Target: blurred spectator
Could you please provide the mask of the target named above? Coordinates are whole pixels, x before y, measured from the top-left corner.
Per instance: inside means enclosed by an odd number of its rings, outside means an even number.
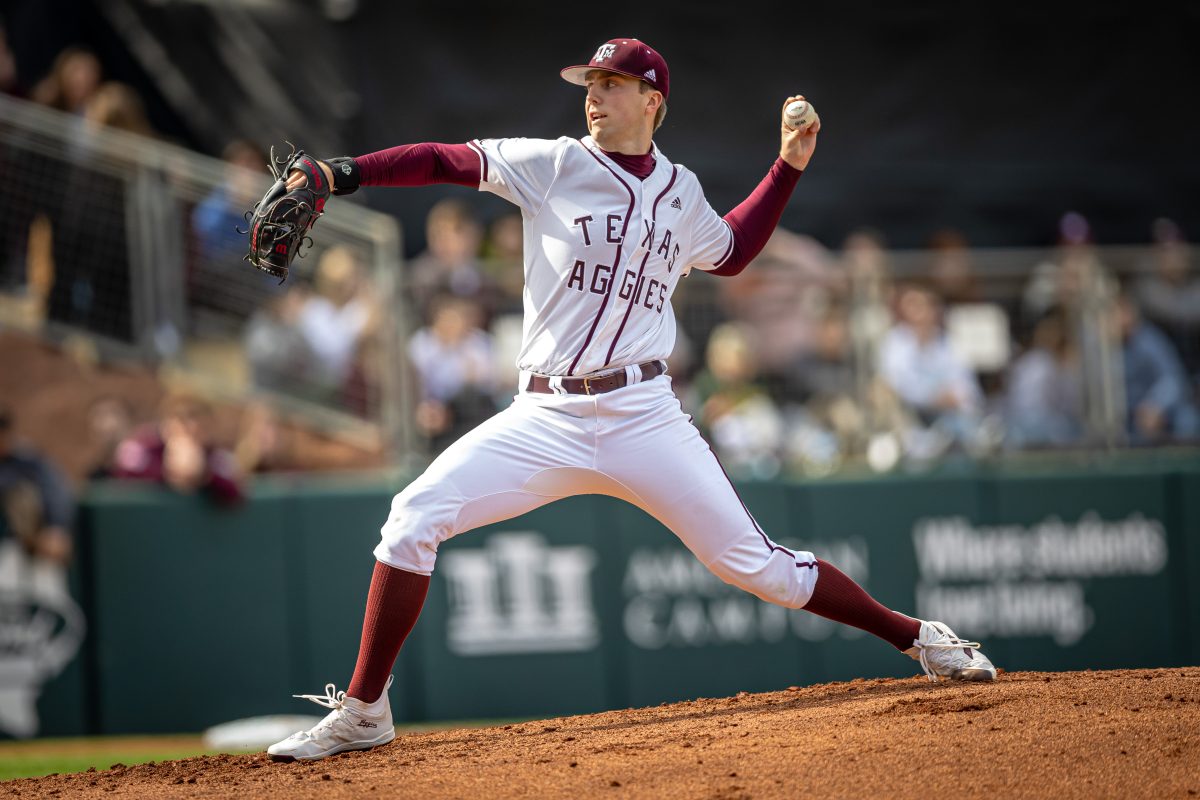
[[[885,336],[880,348],[880,372],[885,382],[926,428],[912,429],[908,450],[917,458],[935,455],[954,441],[967,442],[972,437],[983,409],[983,396],[974,375],[966,364],[951,348],[941,326],[941,300],[930,288],[910,283],[899,290],[896,301],[897,321]]]
[[[492,343],[490,335],[476,326],[478,308],[469,300],[444,295],[433,303],[431,324],[417,331],[408,342],[408,353],[420,382],[422,399],[417,410],[418,425],[431,439],[435,450],[440,450],[497,411],[492,396],[495,386],[493,370]]]
[[[140,428],[119,444],[116,455],[114,477],[157,482],[183,494],[202,493],[218,505],[229,506],[240,502],[243,496],[234,456],[214,443],[214,414],[207,403],[190,394],[177,393],[168,396],[162,403],[159,423]]]
[[[16,441],[14,413],[6,406],[0,404],[0,538],[11,538],[19,542],[27,553],[59,564],[65,564],[70,560],[72,551],[71,526],[73,521],[74,503],[64,478],[56,467],[37,451]]]
[[[1134,444],[1161,442],[1168,439],[1192,439],[1200,435],[1200,415],[1193,400],[1192,388],[1179,357],[1167,337],[1154,325],[1143,320],[1135,303],[1127,293],[1118,296],[1114,311],[1114,320],[1121,344],[1128,431]]]
[[[128,342],[134,339],[129,256],[126,231],[125,179],[79,163],[67,178],[61,215],[54,232],[54,281],[48,297],[48,316],[53,320],[85,328],[91,332]],[[143,135],[153,134],[140,99],[129,86],[107,82],[98,90],[88,106],[86,115],[89,132],[110,128]]]
[[[87,105],[84,115],[91,129],[104,128],[122,131],[148,137],[155,137],[156,134],[147,117],[144,104],[139,94],[129,85],[114,81],[104,83],[97,89]]]
[[[1068,212],[1059,220],[1058,247],[1052,260],[1035,265],[1025,287],[1022,302],[1022,325],[1027,331],[1054,306],[1063,306],[1072,317],[1078,311],[1087,288],[1101,278],[1105,271],[1096,254],[1091,228],[1087,220],[1078,212]]]
[[[116,457],[118,446],[132,432],[134,425],[134,412],[128,401],[116,395],[103,395],[92,401],[88,408],[87,415],[89,435],[95,451],[93,462],[94,466],[88,471],[88,480],[100,480],[114,477],[116,469]]]
[[[1017,448],[1069,444],[1079,441],[1083,433],[1084,413],[1082,383],[1078,353],[1072,339],[1065,312],[1058,306],[1046,313],[1035,325],[1028,348],[1012,365],[1009,372],[1006,402],[1006,428],[1009,445]]]
[[[910,283],[899,291],[897,299],[897,322],[885,336],[880,353],[880,368],[884,378],[901,399],[929,421],[946,412],[977,412],[982,406],[982,396],[972,373],[946,342],[941,325],[941,300],[931,289]]]
[[[483,238],[483,228],[468,205],[458,199],[450,198],[440,201],[432,207],[426,221],[427,250],[413,260],[409,271],[414,307],[428,311],[434,298],[445,293],[475,300],[482,312],[482,317],[475,323],[486,328],[497,305],[497,289],[483,271],[479,256]]]
[[[751,267],[735,280],[721,280],[718,285],[727,316],[747,326],[756,344],[756,365],[761,376],[783,376],[795,359],[812,348],[816,332],[810,311],[825,307],[831,295],[841,292],[840,277],[826,248],[814,239],[777,228]]]
[[[812,349],[801,357],[789,371],[790,395],[802,403],[821,403],[843,395],[853,395],[855,391],[855,379],[852,361],[853,356],[849,334],[849,319],[847,309],[839,304],[831,304],[816,315],[817,325]]]
[[[882,233],[872,228],[859,228],[848,234],[842,244],[841,257],[841,271],[845,274],[851,295],[860,299],[854,306],[886,306],[891,302],[892,280],[892,271],[888,257],[886,241]]]
[[[252,384],[257,388],[304,396],[312,395],[308,373],[317,358],[299,324],[300,315],[310,295],[302,283],[295,281],[280,292],[269,297],[265,305],[251,316],[243,335],[243,347],[250,367]]]
[[[35,85],[32,91],[32,99],[36,102],[62,111],[82,115],[99,89],[102,75],[102,69],[99,61],[91,51],[81,47],[73,46],[65,49],[56,57],[49,74]]]
[[[265,191],[268,155],[248,140],[238,139],[229,143],[221,154],[226,164],[221,182],[191,212],[191,222],[197,261],[189,266],[189,300],[193,305],[217,311],[218,315],[203,316],[193,320],[201,325],[225,324],[231,316],[239,324],[249,318],[265,301],[278,281],[256,270],[246,268],[243,258],[247,250],[247,236],[238,231],[249,229],[244,216]]]
[[[928,248],[932,258],[929,271],[929,276],[933,290],[941,296],[947,308],[959,304],[981,303],[985,298],[972,263],[968,241],[962,233],[954,229],[944,229],[936,232],[930,237]]]
[[[774,476],[779,470],[779,451],[784,428],[782,416],[757,376],[756,350],[753,335],[747,327],[739,323],[723,323],[713,330],[706,347],[706,367],[696,375],[692,385],[698,425],[711,437],[714,447],[732,472],[760,477]]]
[[[859,369],[857,375],[857,390],[860,397],[866,395],[871,377],[869,368],[879,363],[879,346],[892,323],[892,272],[887,255],[885,240],[880,232],[867,228],[861,228],[848,235],[843,243],[841,255],[842,271],[848,280],[849,314],[849,330],[855,362]]]
[[[522,301],[524,286],[523,238],[524,234],[523,221],[519,213],[506,213],[496,218],[489,227],[483,250],[482,268],[485,276],[493,284],[500,295],[495,313],[521,313],[523,309]]]
[[[211,260],[236,255],[238,263],[246,250],[246,237],[236,229],[246,227],[245,213],[262,195],[265,180],[260,176],[268,173],[267,164],[268,155],[250,141],[239,138],[229,143],[222,152],[222,158],[227,165],[222,182],[192,211],[193,230],[197,233],[202,257]]]
[[[1135,295],[1146,318],[1160,327],[1176,347],[1188,373],[1194,381],[1200,377],[1200,276],[1192,273],[1190,261],[1190,247],[1179,225],[1168,219],[1158,219],[1152,224],[1153,246],[1151,258],[1135,288]]]
[[[1001,381],[1003,370],[1009,365],[1011,344],[1010,315],[1002,304],[986,297],[978,279],[966,237],[954,229],[944,229],[934,234],[929,243],[930,257],[929,275],[931,288],[943,301],[943,326],[952,348],[976,375],[986,393],[994,394]]]
[[[856,380],[847,309],[839,304],[831,304],[819,314],[814,348],[801,359],[790,372],[789,395],[804,404],[790,415],[788,443],[789,460],[799,463],[800,468],[807,474],[823,474],[835,469],[843,454],[857,449],[865,442],[866,416],[856,396]]]
[[[291,440],[280,423],[278,415],[271,405],[263,401],[253,401],[244,406],[239,420],[237,438],[233,451],[240,472],[244,475],[285,470],[293,467]]]
[[[297,325],[316,358],[308,370],[322,394],[332,398],[338,396],[349,378],[355,355],[363,341],[373,334],[378,325],[381,310],[363,271],[360,255],[348,246],[335,246],[321,253],[314,276],[314,291],[304,302],[298,314]]]

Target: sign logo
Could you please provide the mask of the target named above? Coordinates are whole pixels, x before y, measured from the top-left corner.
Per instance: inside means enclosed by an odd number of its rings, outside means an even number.
[[[644,74],[644,78],[649,81],[653,82],[657,80],[656,71],[655,69],[649,69]]]
[[[440,556],[439,573],[447,579],[449,599],[447,638],[449,650],[462,656],[587,651],[599,643],[599,623],[592,603],[590,577],[597,560],[594,550],[584,546],[549,546],[541,535],[533,532],[515,532],[492,535],[483,548],[450,550]]]
[[[0,730],[16,737],[29,737],[38,733],[39,723],[36,705],[43,684],[60,673],[74,658],[83,640],[85,625],[84,614],[68,593],[65,571],[62,567],[29,557],[14,539],[0,542]]]
[[[616,45],[612,44],[602,44],[597,50],[593,58],[593,62],[602,62],[611,58],[615,53],[616,49]]]
[[[626,562],[622,588],[625,601],[623,624],[625,635],[635,647],[645,650],[680,649],[745,644],[773,644],[792,638],[816,642],[832,638],[857,639],[864,633],[801,610],[791,610],[762,601],[745,591],[724,583],[683,547],[672,545],[636,549]],[[864,539],[854,537],[842,540],[796,542],[782,539],[779,543],[800,550],[820,551],[859,583],[869,583],[869,550]]]
[[[980,637],[1048,637],[1063,648],[1077,643],[1095,624],[1095,612],[1086,602],[1085,581],[1106,577],[1151,576],[1160,573],[1169,562],[1166,529],[1160,521],[1134,513],[1122,520],[1106,520],[1090,511],[1074,523],[1052,516],[1028,526],[1018,524],[978,525],[962,517],[928,518],[917,520],[912,534],[920,578],[917,591],[917,616],[926,619],[946,619]]]

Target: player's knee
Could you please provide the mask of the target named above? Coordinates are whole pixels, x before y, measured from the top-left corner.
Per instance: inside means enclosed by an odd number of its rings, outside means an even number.
[[[414,483],[395,497],[387,520],[381,528],[381,543],[376,549],[376,555],[380,560],[399,568],[422,572],[432,572],[439,544],[453,535],[453,525],[459,505],[444,491]]]
[[[767,602],[788,608],[801,608],[808,602],[815,584],[815,558],[806,553],[794,553],[781,549],[768,549],[764,546],[733,547],[708,566],[710,570],[724,581],[746,591]]]

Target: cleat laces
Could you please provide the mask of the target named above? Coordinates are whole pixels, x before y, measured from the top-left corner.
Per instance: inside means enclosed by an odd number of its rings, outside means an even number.
[[[977,649],[981,647],[980,643],[965,641],[955,635],[951,635],[939,630],[940,636],[936,641],[926,643],[914,642],[919,652],[918,660],[928,679],[932,682],[937,682],[941,681],[941,676],[930,663],[928,649],[943,650],[973,648]]]
[[[336,686],[332,682],[325,685],[325,695],[312,695],[304,694],[292,696],[296,698],[309,700],[319,705],[332,709],[341,710],[345,708],[344,702],[347,694],[343,691],[336,691]]]
[[[311,695],[307,694],[293,695],[294,698],[305,699],[332,710],[322,721],[308,731],[303,731],[293,734],[293,738],[312,738],[315,733],[323,729],[331,727],[336,721],[343,718],[349,710],[345,704],[346,695],[345,691],[337,691],[334,683],[328,683],[325,687],[325,695]]]

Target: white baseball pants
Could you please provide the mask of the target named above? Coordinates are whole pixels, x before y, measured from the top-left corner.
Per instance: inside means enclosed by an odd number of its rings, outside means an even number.
[[[666,525],[716,576],[763,599],[788,608],[802,608],[809,600],[817,578],[816,558],[809,552],[788,550],[770,540],[744,506],[716,458],[673,394],[669,376],[664,375],[596,396],[519,392],[511,406],[474,429],[439,455],[426,471],[395,497],[375,555],[379,561],[409,572],[431,574],[440,542],[475,528],[509,519],[553,501],[578,494],[603,494],[627,500]]]

